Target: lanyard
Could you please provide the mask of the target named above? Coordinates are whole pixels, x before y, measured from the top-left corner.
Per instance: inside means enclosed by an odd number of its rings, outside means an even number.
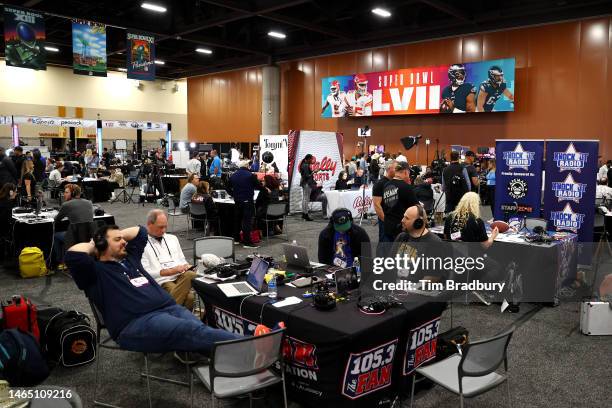
[[[132,278],[128,275],[127,271],[129,271],[128,267],[122,262],[125,262],[129,264],[129,265],[134,267],[139,276],[136,277],[144,277],[144,275],[140,272],[139,268],[135,266],[130,262],[128,258],[126,258],[122,261],[117,263],[119,263],[123,269],[122,273],[123,271],[124,276],[129,280],[127,281],[131,281]]]
[[[154,242],[151,241],[149,236],[149,238],[148,239],[152,249],[159,263],[159,256],[155,248],[154,247]],[[165,241],[165,237],[162,237],[162,241],[163,241],[167,249],[170,259],[172,259],[172,253],[170,250],[166,240]]]

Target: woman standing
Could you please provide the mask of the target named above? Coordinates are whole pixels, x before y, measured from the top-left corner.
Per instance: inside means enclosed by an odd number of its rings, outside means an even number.
[[[493,220],[495,218],[494,214],[495,208],[495,194],[496,178],[495,174],[496,170],[496,160],[492,158],[489,162],[489,167],[486,174],[486,183],[487,187],[488,201],[490,205]]]
[[[313,172],[310,166],[313,161],[313,156],[310,154],[306,154],[299,167],[299,171],[301,176],[300,185],[303,191],[302,212],[302,218],[307,221],[314,221],[309,215],[309,210],[310,198],[312,189],[316,187],[316,183],[313,176]]]
[[[25,160],[22,165],[21,180],[21,196],[30,203],[36,192],[36,179],[34,175],[34,164],[32,160]]]

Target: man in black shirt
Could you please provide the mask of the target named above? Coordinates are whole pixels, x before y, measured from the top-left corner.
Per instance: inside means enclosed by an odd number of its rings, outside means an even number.
[[[466,192],[470,191],[471,182],[467,171],[459,162],[459,153],[455,151],[451,151],[451,163],[443,170],[442,179],[442,188],[446,196],[445,198],[446,202],[445,212],[448,213],[454,211],[458,203]]]
[[[317,186],[313,176],[314,174],[310,166],[313,162],[313,156],[310,154],[306,154],[299,167],[300,177],[301,175],[300,185],[303,191],[302,210],[302,218],[308,221],[314,220],[309,216],[309,210],[310,196],[313,188]]]
[[[17,172],[19,176],[18,177],[18,183],[20,183],[23,162],[25,161],[25,157],[23,154],[23,148],[20,146],[16,146],[13,151],[13,155],[11,158],[13,161]]]
[[[251,173],[248,169],[248,160],[243,160],[239,162],[239,170],[234,173],[229,179],[232,194],[235,202],[234,219],[234,238],[237,242],[242,241],[244,247],[245,248],[255,248],[257,247],[251,239],[251,234],[253,219],[255,208],[253,198],[255,190],[261,190],[262,187],[255,174]],[[240,239],[240,232],[242,232],[242,240]]]
[[[408,207],[418,204],[418,201],[412,187],[409,183],[409,165],[405,162],[396,162],[394,177],[386,183],[383,189],[384,232],[383,242],[393,242],[401,230],[400,223],[405,212]]]
[[[378,216],[379,243],[383,240],[384,233],[384,213],[382,205],[383,194],[386,183],[392,179],[395,175],[395,167],[396,163],[395,161],[391,161],[387,168],[386,173],[373,185],[372,189],[372,193],[373,203],[375,211]]]
[[[475,160],[475,153],[472,151],[467,151],[465,155],[465,167],[471,182],[471,191],[478,193],[479,181],[478,172],[474,164]]]

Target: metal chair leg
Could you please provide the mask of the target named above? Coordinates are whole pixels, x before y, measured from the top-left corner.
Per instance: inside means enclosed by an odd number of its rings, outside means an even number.
[[[96,357],[95,381],[94,386],[94,394],[93,398],[94,404],[95,406],[97,403],[96,396],[97,398],[98,381],[99,377],[99,369],[101,356],[101,352],[102,348],[101,349],[100,344],[98,341],[97,347],[97,351],[98,353]]]
[[[194,388],[193,384],[194,378],[193,379],[193,374],[190,370],[189,380],[190,390],[190,408],[193,408],[193,394]]]
[[[286,390],[286,385],[284,372],[283,370],[282,377],[283,394],[284,402],[284,408],[288,408],[288,404]]]
[[[145,370],[147,386],[148,399],[149,403],[149,408],[152,408],[152,399],[151,395],[150,382],[148,366],[148,358],[146,353],[144,354]]]
[[[507,399],[508,407],[511,408],[512,408],[511,394],[510,393],[509,379],[506,371],[506,379]]]
[[[464,408],[464,400],[462,392],[460,395],[460,408]]]
[[[410,408],[414,407],[413,406],[414,396],[416,377],[416,372],[413,376],[412,383],[411,391],[410,404]]]

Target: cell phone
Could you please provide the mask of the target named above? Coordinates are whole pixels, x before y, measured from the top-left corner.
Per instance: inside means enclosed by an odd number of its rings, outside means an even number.
[[[197,267],[197,265],[192,265],[191,267],[187,269],[187,271],[191,271],[196,269]]]

